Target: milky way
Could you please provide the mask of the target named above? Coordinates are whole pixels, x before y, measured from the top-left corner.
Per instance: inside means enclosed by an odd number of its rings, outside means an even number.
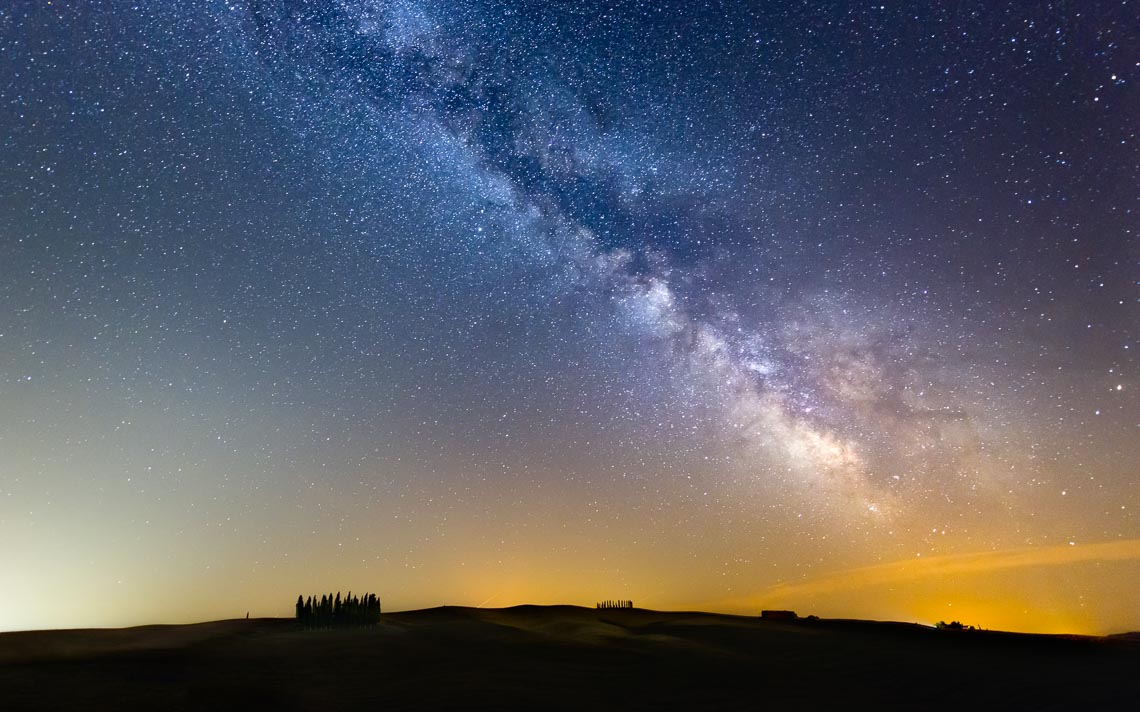
[[[657,606],[752,606],[768,587],[845,580],[842,572],[932,557],[1021,562],[1032,582],[1002,580],[1026,618],[951,589],[817,604],[846,615],[927,616],[954,604],[1030,629],[1045,611],[1072,630],[1140,625],[1111,591],[1138,581],[1136,477],[1137,211],[1140,207],[1140,23],[1130,2],[1054,7],[968,3],[931,9],[851,3],[524,3],[236,0],[228,3],[37,3],[0,10],[0,300],[0,514],[9,536],[35,543],[0,560],[18,579],[2,593],[33,613],[0,621],[4,628],[54,624],[30,603],[41,586],[85,587],[97,593],[59,625],[226,615],[229,598],[279,614],[292,602],[279,589],[369,588],[399,608],[444,603],[588,602],[618,596]]]

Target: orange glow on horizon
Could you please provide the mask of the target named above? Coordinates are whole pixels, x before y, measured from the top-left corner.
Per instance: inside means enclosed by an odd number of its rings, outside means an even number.
[[[1140,539],[1075,546],[1032,547],[1008,551],[917,558],[840,571],[795,583],[780,583],[750,596],[724,601],[713,606],[737,612],[753,612],[761,608],[794,608],[826,617],[876,618],[930,623],[955,620],[982,628],[1041,633],[1103,634],[1121,631],[1128,623],[1133,592],[1140,583]],[[1105,592],[1119,592],[1120,596],[1103,596]]]

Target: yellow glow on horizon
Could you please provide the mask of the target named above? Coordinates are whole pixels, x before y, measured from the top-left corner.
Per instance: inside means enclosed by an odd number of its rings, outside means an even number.
[[[761,608],[790,608],[804,615],[933,623],[954,620],[984,628],[1045,633],[1110,633],[1136,629],[1136,591],[1140,589],[1140,539],[918,558],[832,572],[815,578],[777,584],[748,595],[727,598],[720,592],[728,590],[701,565],[717,559],[702,553],[686,565],[667,555],[667,549],[649,548],[624,552],[602,541],[590,541],[560,556],[549,555],[549,544],[537,536],[521,546],[487,556],[475,540],[441,558],[436,551],[425,551],[422,560],[432,565],[409,570],[360,570],[351,559],[338,568],[313,556],[252,573],[231,562],[222,562],[206,571],[201,565],[150,577],[122,576],[114,569],[126,569],[126,561],[82,578],[82,562],[55,559],[35,577],[14,578],[7,586],[0,607],[0,630],[196,622],[245,616],[290,616],[296,595],[353,590],[378,592],[387,612],[447,605],[498,608],[522,604],[591,606],[602,598],[632,599],[636,606],[664,610],[702,610],[756,616]]]
[[[1140,539],[1077,546],[1067,545],[910,559],[834,572],[801,582],[777,584],[750,596],[726,600],[714,606],[730,610],[752,613],[761,608],[794,608],[826,617],[851,617],[908,620],[926,623],[955,620],[984,628],[1045,633],[1076,633],[1099,634],[1113,631],[1113,625],[1123,625],[1140,581]],[[1117,590],[1122,595],[1106,597],[1103,592]],[[1086,596],[1086,591],[1099,591],[1098,597]]]

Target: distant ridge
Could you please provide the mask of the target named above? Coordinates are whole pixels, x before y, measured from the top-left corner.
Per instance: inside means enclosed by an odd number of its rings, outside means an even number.
[[[945,630],[914,623],[832,619],[761,620],[760,616],[548,605],[523,605],[504,608],[448,606],[383,614],[378,624],[365,628],[306,629],[291,618],[235,620],[111,629],[0,633],[0,688],[5,709],[165,710],[264,709],[358,712],[363,708],[596,711],[639,709],[739,710],[744,708],[839,709],[856,699],[873,709],[973,710],[1046,709],[1132,709],[1135,705],[1135,671],[1140,669],[1140,631],[1104,637]],[[969,684],[932,685],[932,680],[969,680]]]
[[[407,617],[468,617],[498,613],[541,614],[565,614],[591,617],[622,612],[652,617],[663,617],[675,620],[688,617],[777,626],[836,628],[851,628],[870,627],[880,630],[932,631],[936,626],[916,622],[851,618],[822,618],[807,616],[790,619],[764,620],[759,614],[751,615],[694,610],[660,610],[642,607],[605,609],[572,604],[520,604],[503,607],[486,607],[447,604],[424,608],[385,612],[382,618],[392,622]],[[159,623],[112,627],[0,631],[0,643],[13,643],[17,638],[35,635],[50,638],[67,638],[89,635],[110,634],[118,642],[151,634],[177,635],[181,638],[209,637],[219,630],[247,631],[265,627],[287,627],[295,619],[282,617],[256,617],[251,619],[236,618],[184,623]],[[1104,635],[1057,633],[1040,633],[994,629],[978,629],[962,633],[979,635],[1065,639],[1105,639],[1140,642],[1140,630]]]

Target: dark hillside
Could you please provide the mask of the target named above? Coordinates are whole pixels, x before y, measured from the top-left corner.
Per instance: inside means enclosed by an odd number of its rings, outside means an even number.
[[[1107,709],[1128,707],[1134,699],[1132,679],[1140,664],[1140,644],[1127,639],[1025,635],[977,631],[938,631],[918,625],[835,620],[770,622],[718,614],[525,606],[508,609],[441,608],[389,614],[373,629],[305,631],[288,620],[268,619],[114,630],[54,631],[0,634],[0,687],[5,709],[249,709],[256,706],[283,710],[430,709],[813,709],[855,704],[882,709]]]

